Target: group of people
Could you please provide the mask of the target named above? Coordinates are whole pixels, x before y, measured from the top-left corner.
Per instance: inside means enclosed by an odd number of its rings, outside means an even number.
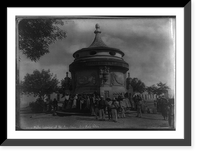
[[[157,111],[157,112],[161,113],[161,114],[163,117],[163,119],[168,121],[169,125],[170,126],[174,126],[174,100],[173,98],[169,99],[166,98],[162,95],[158,97],[154,102],[154,106],[156,107]]]
[[[122,98],[120,95],[118,98],[114,98],[112,99],[108,98],[104,99],[102,96],[99,98],[97,97],[95,101],[94,107],[95,111],[95,116],[97,120],[105,120],[105,116],[107,113],[108,117],[108,120],[114,120],[112,121],[117,122],[119,118],[124,118],[126,117],[125,113],[128,108],[130,108],[129,104],[125,98]]]
[[[157,110],[161,113],[164,119],[164,120],[168,120],[170,119],[169,117],[173,115],[173,109],[174,111],[173,106],[174,104],[172,98],[171,100],[167,100],[165,97],[161,96],[157,99],[157,100],[155,105],[157,106]]]
[[[54,100],[49,99],[45,99],[47,100],[41,103],[43,103],[43,112],[54,112],[58,110],[58,102],[56,98],[52,99]]]
[[[102,96],[94,94],[79,94],[73,95],[67,94],[62,97],[64,97],[64,101],[62,105],[61,109],[59,109],[58,105],[58,101],[55,97],[54,100],[49,99],[46,103],[46,107],[47,111],[52,111],[54,112],[58,110],[62,110],[64,111],[69,110],[76,110],[85,112],[89,113],[97,119],[97,120],[104,121],[108,118],[108,120],[113,120],[111,121],[117,122],[119,118],[125,118],[126,116],[126,110],[132,108],[132,106],[130,102],[128,97],[119,96],[111,98],[105,98]],[[166,120],[171,120],[172,115],[171,113],[173,112],[172,107],[170,103],[167,99],[162,96],[161,95],[154,103],[155,108],[156,107],[157,111],[161,113],[165,121]],[[137,113],[136,116],[137,117],[141,118],[144,108],[145,102],[140,95],[136,95],[132,98],[135,104],[134,110],[135,109]]]
[[[106,115],[107,115],[109,120],[112,120],[116,122],[120,118],[124,118],[126,109],[131,108],[131,106],[128,98],[125,98],[121,96],[116,97],[112,99],[110,98],[106,98],[106,100],[103,96],[92,94],[81,94],[71,95],[67,94],[64,96],[64,100],[61,107],[58,106],[58,102],[56,98],[52,99],[47,99],[44,106],[44,111],[47,112],[56,112],[57,110],[68,111],[73,111],[73,110],[81,112],[85,112],[90,113],[93,117],[94,115],[97,120],[102,120],[102,121],[106,120]]]
[[[88,112],[98,120],[104,121],[105,119],[106,121],[106,115],[108,115],[108,119],[117,122],[117,119],[121,117],[121,118],[125,117],[125,111],[126,109],[131,107],[131,106],[128,99],[121,96],[116,97],[118,98],[109,99],[111,98],[106,98],[106,99],[102,96],[97,95],[93,94],[78,94],[73,96],[67,95],[65,95],[65,99],[63,105],[63,110],[70,109],[76,109],[82,111]]]
[[[46,103],[46,107],[47,111],[55,111],[60,110],[64,111],[71,110],[76,110],[89,113],[94,116],[99,120],[105,120],[105,115],[108,115],[108,119],[113,119],[113,121],[117,121],[117,119],[121,117],[121,118],[125,117],[125,112],[127,108],[131,109],[133,107],[132,106],[128,97],[124,97],[120,95],[116,97],[110,98],[106,98],[106,99],[102,96],[94,94],[77,94],[73,95],[69,94],[67,94],[62,97],[64,97],[64,101],[61,109],[58,109],[58,102],[56,98],[52,99],[54,100],[49,99]],[[137,95],[135,95],[133,99],[135,104],[135,105],[134,109],[138,112],[137,113],[136,117],[142,117],[144,101],[141,96]]]

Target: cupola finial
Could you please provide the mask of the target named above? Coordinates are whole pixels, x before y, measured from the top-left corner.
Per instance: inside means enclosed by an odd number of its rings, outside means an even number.
[[[96,29],[94,33],[101,33],[100,29],[100,25],[97,23],[95,26]]]

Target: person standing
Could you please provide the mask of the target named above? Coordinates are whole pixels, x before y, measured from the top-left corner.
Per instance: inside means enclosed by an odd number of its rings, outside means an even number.
[[[68,103],[68,105],[67,109],[72,109],[73,103],[73,99],[72,95],[70,95]]]
[[[68,106],[70,96],[68,95],[70,94],[66,94],[65,97],[65,98],[64,110],[66,110]]]
[[[161,104],[161,113],[165,121],[166,119],[167,121],[168,114],[168,110],[169,112],[168,107],[168,103],[167,99],[163,96],[162,95],[160,100]]]
[[[73,103],[72,108],[75,109],[76,108],[76,104],[77,100],[78,99],[77,94],[76,94],[73,100]]]
[[[116,103],[116,99],[114,98],[111,105],[112,118],[114,122],[117,122],[118,118],[117,113],[117,108],[118,108]]]
[[[126,105],[125,100],[121,100],[119,101],[120,103],[119,102],[120,107],[121,111],[120,109],[121,113],[121,118],[125,118],[125,113]]]
[[[156,99],[157,106],[156,104],[157,107],[157,111],[160,112],[161,112],[161,103],[162,105],[161,100],[161,96],[157,96],[159,97]]]
[[[117,117],[120,118],[121,109],[119,104],[119,100],[117,98],[114,103],[117,110]]]
[[[154,107],[157,107],[157,102],[158,101],[154,100]]]
[[[142,98],[138,98],[137,105],[137,116],[135,116],[141,118],[142,116]]]
[[[95,117],[98,121],[99,117],[99,99],[98,95],[95,99],[94,107],[95,113]]]
[[[53,103],[52,99],[49,99],[48,108],[48,112],[52,112],[53,110]]]
[[[90,108],[90,99],[89,95],[87,95],[86,100],[86,109],[89,110]]]
[[[46,104],[46,114],[48,112],[50,99],[47,99]]]
[[[66,99],[65,99],[63,103],[62,110],[66,110],[67,104],[68,103]]]
[[[137,110],[138,100],[138,95],[137,94],[133,96],[134,106],[134,110],[138,111]]]
[[[131,105],[131,110],[133,110],[135,108],[133,98],[131,94],[130,93],[128,98]]]
[[[110,120],[112,117],[112,113],[111,109],[112,101],[110,98],[107,98],[106,101],[106,106],[108,114],[108,119]]]
[[[131,109],[132,105],[131,107],[131,103],[129,99],[130,98],[125,97],[123,100],[123,101],[125,104],[125,111],[127,109]]]
[[[53,101],[53,105],[54,111],[56,111],[58,106],[58,102],[57,102],[56,98],[55,97]]]
[[[90,111],[92,116],[95,115],[94,106],[95,101],[95,97],[94,96],[90,96]]]
[[[80,110],[82,110],[82,106],[84,102],[83,98],[81,97],[79,97],[79,106]]]
[[[47,108],[48,100],[49,100],[47,96],[46,97],[45,95],[44,100],[43,112],[47,112]]]
[[[168,122],[170,127],[173,128],[174,128],[174,99],[170,99],[169,102],[169,106],[168,104],[169,109],[168,114]]]
[[[103,96],[100,97],[99,106],[99,116],[100,118],[99,119],[104,121],[105,119],[105,110],[106,106],[105,101],[103,97]]]
[[[56,114],[57,109],[58,105],[58,103],[56,99],[57,98],[54,98],[53,103],[53,116],[57,115]]]

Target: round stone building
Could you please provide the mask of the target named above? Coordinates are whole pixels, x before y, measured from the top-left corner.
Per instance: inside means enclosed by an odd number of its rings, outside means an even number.
[[[96,93],[106,98],[109,97],[118,96],[119,94],[123,94],[127,92],[126,87],[126,73],[129,69],[129,65],[123,59],[124,53],[120,50],[115,48],[109,47],[102,41],[101,37],[101,33],[100,26],[96,23],[94,34],[95,32],[95,37],[93,42],[89,47],[80,49],[73,54],[74,59],[73,63],[70,64],[69,69],[71,73],[73,91],[72,94],[91,94]]]

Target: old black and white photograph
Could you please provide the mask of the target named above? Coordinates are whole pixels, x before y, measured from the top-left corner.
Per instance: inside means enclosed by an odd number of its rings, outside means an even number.
[[[129,17],[83,16],[16,16],[16,86],[17,90],[16,105],[16,129],[19,130],[124,130],[176,130],[176,104],[175,100],[176,96],[175,92],[176,46],[176,31],[175,26],[176,22],[176,18],[172,16],[131,16]]]

